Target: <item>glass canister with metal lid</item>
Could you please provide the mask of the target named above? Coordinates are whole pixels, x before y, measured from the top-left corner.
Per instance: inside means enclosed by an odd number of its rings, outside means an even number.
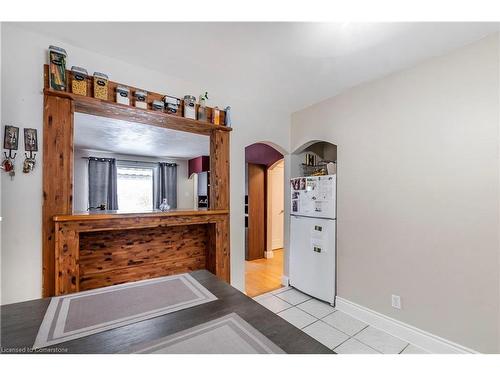
[[[179,98],[167,95],[166,94],[163,98],[163,100],[165,105],[165,109],[167,113],[176,115],[180,115],[179,110],[181,102]]]
[[[135,100],[135,107],[146,109],[148,108],[147,101],[147,92],[145,91],[136,90],[134,94]]]
[[[196,120],[196,97],[191,95],[185,95],[184,98],[184,117]]]
[[[72,80],[71,85],[72,89],[72,93],[79,95],[87,96],[88,86],[87,78],[88,76],[87,70],[81,67],[74,66],[71,68]]]
[[[49,84],[51,89],[61,91],[66,91],[66,59],[67,55],[65,50],[62,48],[50,45],[48,50],[49,58]]]
[[[130,91],[128,87],[122,86],[117,86],[116,91],[116,102],[120,104],[126,105],[130,105],[129,93]]]
[[[105,73],[95,72],[93,78],[94,76],[94,97],[100,99],[104,100],[108,100],[108,77]]]
[[[158,100],[154,100],[152,103],[152,109],[158,111],[163,111],[164,109],[164,105],[163,101]]]

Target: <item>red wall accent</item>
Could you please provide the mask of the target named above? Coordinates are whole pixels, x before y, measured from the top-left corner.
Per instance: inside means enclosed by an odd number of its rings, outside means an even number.
[[[210,167],[210,160],[209,156],[199,156],[199,157],[192,159],[191,158],[188,162],[188,178],[194,173],[199,173],[209,171]]]
[[[248,163],[261,164],[265,165],[269,167],[279,160],[283,158],[283,155],[271,146],[261,143],[255,143],[245,148],[245,161]]]

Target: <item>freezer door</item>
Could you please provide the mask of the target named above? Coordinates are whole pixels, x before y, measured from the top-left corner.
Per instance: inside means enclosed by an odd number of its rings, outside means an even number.
[[[332,219],[336,218],[336,175],[330,175],[326,176],[302,177],[291,180],[291,213],[298,215]]]
[[[328,302],[333,304],[335,299],[336,279],[335,272],[336,268],[335,225],[336,221],[327,219],[303,217],[299,216],[291,216],[290,239],[290,284],[299,290],[314,297]]]

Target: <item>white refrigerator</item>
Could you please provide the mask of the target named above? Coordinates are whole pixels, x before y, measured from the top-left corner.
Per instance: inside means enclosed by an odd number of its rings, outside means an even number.
[[[336,288],[336,175],[329,175],[325,176],[303,177],[291,179],[290,255],[290,264],[289,277],[290,285],[307,294],[334,305]]]

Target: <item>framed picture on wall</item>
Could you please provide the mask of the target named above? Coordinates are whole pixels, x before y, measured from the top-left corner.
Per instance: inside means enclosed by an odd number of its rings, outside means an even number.
[[[19,132],[19,128],[17,127],[7,125],[5,126],[4,139],[4,143],[3,147],[4,149],[13,150],[17,150],[18,148]]]
[[[27,151],[31,151],[35,152],[38,151],[38,146],[37,131],[38,130],[29,128],[25,128],[24,131],[24,136],[25,150]]]

